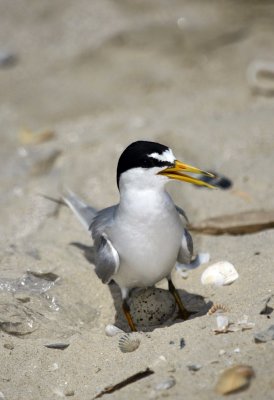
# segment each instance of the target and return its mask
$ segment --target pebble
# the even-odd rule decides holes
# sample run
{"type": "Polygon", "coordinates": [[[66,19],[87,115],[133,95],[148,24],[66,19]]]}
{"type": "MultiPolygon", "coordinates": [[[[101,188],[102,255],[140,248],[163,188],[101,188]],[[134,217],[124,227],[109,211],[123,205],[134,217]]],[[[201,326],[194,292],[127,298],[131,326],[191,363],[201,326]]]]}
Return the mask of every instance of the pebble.
{"type": "Polygon", "coordinates": [[[53,349],[63,350],[67,348],[70,344],[68,343],[53,343],[51,344],[45,344],[44,346],[48,348],[53,349]]]}
{"type": "Polygon", "coordinates": [[[75,395],[75,391],[73,390],[66,390],[68,391],[64,391],[66,392],[64,393],[66,397],[70,397],[75,395]]]}
{"type": "Polygon", "coordinates": [[[4,344],[4,348],[5,348],[9,350],[13,350],[14,348],[14,347],[13,343],[6,343],[4,344]]]}
{"type": "Polygon", "coordinates": [[[202,367],[202,365],[200,364],[187,364],[187,367],[189,371],[195,372],[199,371],[202,367]]]}
{"type": "Polygon", "coordinates": [[[17,62],[17,58],[16,55],[9,51],[1,50],[0,51],[0,66],[1,68],[5,68],[14,66],[17,62]]]}
{"type": "Polygon", "coordinates": [[[254,334],[254,337],[255,343],[262,343],[267,342],[273,340],[274,340],[274,325],[271,325],[269,328],[263,331],[258,332],[254,334]]]}

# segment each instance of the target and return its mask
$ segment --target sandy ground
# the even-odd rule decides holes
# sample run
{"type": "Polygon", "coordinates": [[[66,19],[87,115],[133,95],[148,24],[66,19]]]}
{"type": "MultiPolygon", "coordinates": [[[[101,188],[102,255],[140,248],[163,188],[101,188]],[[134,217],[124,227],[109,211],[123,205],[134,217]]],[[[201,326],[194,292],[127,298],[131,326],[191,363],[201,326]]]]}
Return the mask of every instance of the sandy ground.
{"type": "MultiPolygon", "coordinates": [[[[107,386],[115,384],[149,367],[155,373],[104,397],[111,399],[219,399],[213,388],[223,370],[233,365],[249,364],[256,373],[249,388],[230,397],[237,399],[274,399],[274,342],[255,344],[253,335],[273,324],[273,298],[267,315],[260,314],[268,297],[274,294],[273,255],[274,230],[239,236],[194,235],[195,251],[210,252],[210,263],[228,259],[239,271],[239,279],[229,286],[215,288],[201,285],[200,278],[207,264],[192,271],[186,280],[174,271],[174,281],[186,301],[196,303],[198,314],[186,322],[178,320],[149,330],[149,336],[143,335],[139,349],[131,353],[122,353],[118,346],[119,336],[105,336],[105,325],[115,322],[116,312],[110,290],[96,278],[92,264],[84,257],[90,253],[91,240],[68,210],[44,199],[40,194],[58,197],[65,187],[70,187],[96,207],[104,207],[118,201],[115,172],[118,157],[125,146],[135,139],[155,140],[171,146],[178,158],[204,169],[214,169],[233,180],[233,189],[225,191],[201,190],[186,184],[170,184],[170,192],[179,206],[183,207],[192,223],[205,218],[249,210],[273,209],[273,168],[274,164],[273,115],[274,101],[269,92],[253,92],[247,77],[248,66],[255,61],[270,60],[274,50],[274,7],[271,2],[199,1],[158,1],[103,0],[15,1],[4,0],[0,4],[0,120],[0,185],[0,259],[0,310],[1,342],[0,397],[8,400],[53,399],[68,397],[75,399],[92,399],[107,386]],[[236,323],[246,316],[254,325],[252,329],[215,335],[216,315],[206,316],[206,311],[213,302],[227,305],[229,321],[236,323]],[[170,389],[157,390],[157,385],[171,377],[176,382],[170,389]],[[36,135],[47,131],[54,132],[42,143],[36,143],[36,135]],[[46,348],[52,343],[70,344],[65,350],[46,348]],[[52,272],[56,275],[32,275],[37,274],[52,272]],[[27,128],[35,135],[23,133],[27,128]]],[[[273,85],[273,74],[262,79],[262,85],[273,85]]]]}

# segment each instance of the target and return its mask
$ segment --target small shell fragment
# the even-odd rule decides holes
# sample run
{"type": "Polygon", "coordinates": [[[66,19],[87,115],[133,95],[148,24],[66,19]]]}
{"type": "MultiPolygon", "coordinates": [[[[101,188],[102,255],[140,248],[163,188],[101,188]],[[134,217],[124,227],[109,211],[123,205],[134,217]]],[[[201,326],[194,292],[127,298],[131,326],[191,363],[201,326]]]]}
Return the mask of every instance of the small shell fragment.
{"type": "Polygon", "coordinates": [[[227,316],[219,315],[216,318],[217,328],[219,331],[223,331],[226,330],[229,324],[228,318],[227,316]]]}
{"type": "Polygon", "coordinates": [[[170,389],[172,387],[176,384],[176,380],[172,377],[170,377],[158,383],[155,387],[155,389],[159,391],[166,390],[170,389]]]}
{"type": "Polygon", "coordinates": [[[229,311],[227,306],[223,304],[219,303],[215,303],[217,304],[213,304],[213,306],[208,310],[207,315],[209,316],[215,313],[222,313],[227,312],[229,311]]]}
{"type": "Polygon", "coordinates": [[[140,339],[140,335],[139,335],[135,333],[131,333],[129,334],[125,334],[120,337],[119,342],[118,344],[120,349],[123,353],[132,352],[136,350],[140,345],[141,340],[140,339]]]}
{"type": "Polygon", "coordinates": [[[248,387],[250,383],[251,378],[255,376],[254,370],[251,366],[245,365],[237,365],[225,370],[221,375],[215,387],[216,392],[223,395],[231,393],[248,387]]]}
{"type": "Polygon", "coordinates": [[[254,328],[255,324],[256,323],[250,322],[248,320],[248,316],[246,315],[244,315],[242,319],[237,321],[237,324],[241,331],[249,330],[253,328],[254,328]]]}
{"type": "Polygon", "coordinates": [[[228,285],[232,283],[237,279],[238,279],[239,275],[235,268],[230,262],[226,261],[220,261],[208,267],[203,273],[201,277],[201,283],[204,285],[212,285],[219,286],[228,285]]]}
{"type": "Polygon", "coordinates": [[[105,334],[110,337],[113,337],[117,335],[118,334],[124,333],[124,331],[114,325],[110,324],[108,324],[105,328],[105,334]]]}

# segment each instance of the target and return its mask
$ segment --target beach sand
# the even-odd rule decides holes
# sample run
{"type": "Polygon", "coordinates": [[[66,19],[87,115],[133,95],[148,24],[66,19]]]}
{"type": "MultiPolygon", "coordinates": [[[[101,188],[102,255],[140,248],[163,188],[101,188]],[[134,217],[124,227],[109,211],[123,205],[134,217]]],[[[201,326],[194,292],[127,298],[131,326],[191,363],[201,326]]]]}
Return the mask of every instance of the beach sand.
{"type": "MultiPolygon", "coordinates": [[[[69,210],[46,199],[42,195],[59,198],[67,186],[95,207],[102,208],[119,201],[116,179],[116,163],[123,149],[134,140],[147,139],[169,145],[179,159],[206,170],[213,170],[231,179],[233,186],[228,190],[208,190],[181,183],[170,183],[169,190],[177,205],[184,209],[191,223],[196,224],[207,218],[244,212],[274,209],[273,169],[274,165],[273,106],[273,73],[258,78],[262,89],[255,88],[248,72],[254,62],[273,61],[274,7],[271,2],[183,1],[166,2],[117,0],[42,1],[24,0],[15,3],[5,0],[0,3],[0,100],[0,203],[0,328],[0,398],[9,400],[56,399],[63,397],[91,400],[103,390],[149,368],[154,373],[102,397],[113,399],[219,399],[215,386],[222,372],[233,365],[248,364],[256,374],[246,389],[230,397],[237,399],[274,399],[274,340],[255,344],[254,335],[273,326],[274,292],[273,256],[274,230],[270,229],[236,236],[193,234],[195,252],[209,252],[210,262],[189,272],[185,280],[174,270],[174,281],[187,305],[199,312],[186,322],[177,319],[146,330],[148,334],[142,334],[139,348],[131,353],[122,353],[118,345],[120,334],[109,338],[105,333],[105,325],[116,323],[119,304],[115,307],[110,288],[100,282],[87,258],[92,259],[92,241],[69,210]],[[229,286],[214,287],[201,285],[201,275],[208,265],[224,260],[232,262],[240,277],[229,286]],[[216,315],[206,315],[211,305],[219,303],[229,308],[225,315],[239,330],[215,335],[216,315]],[[242,330],[237,321],[248,320],[250,329],[242,330]],[[47,344],[69,345],[64,350],[45,347],[47,344]]],[[[122,318],[119,326],[128,330],[122,318]]]]}

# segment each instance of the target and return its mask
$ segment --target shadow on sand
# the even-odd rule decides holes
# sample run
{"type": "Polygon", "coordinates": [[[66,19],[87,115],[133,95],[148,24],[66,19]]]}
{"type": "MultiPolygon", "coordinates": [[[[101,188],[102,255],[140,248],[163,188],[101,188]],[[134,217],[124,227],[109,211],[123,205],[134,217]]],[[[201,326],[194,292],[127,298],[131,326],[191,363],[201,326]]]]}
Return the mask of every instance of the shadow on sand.
{"type": "MultiPolygon", "coordinates": [[[[193,313],[189,319],[193,319],[205,315],[212,306],[214,304],[210,301],[206,303],[204,299],[200,294],[190,293],[181,289],[177,289],[178,292],[187,310],[193,313]]],[[[116,326],[127,332],[130,332],[126,319],[122,310],[122,300],[120,288],[113,280],[108,285],[116,312],[113,323],[116,326]]],[[[173,324],[182,322],[182,319],[180,318],[178,309],[174,300],[174,312],[170,315],[168,319],[164,321],[159,325],[151,324],[149,320],[145,320],[141,323],[136,323],[137,328],[140,331],[150,332],[157,328],[161,328],[173,325],[173,324]]],[[[76,247],[82,251],[84,256],[90,263],[94,263],[94,247],[85,245],[74,241],[71,245],[76,247]]],[[[166,293],[167,299],[170,303],[170,294],[167,289],[162,293],[166,293]]],[[[135,292],[139,289],[133,289],[131,293],[131,297],[134,297],[135,292]]],[[[132,319],[136,322],[136,317],[132,311],[132,319]]],[[[165,301],[164,296],[162,301],[165,301]]]]}

